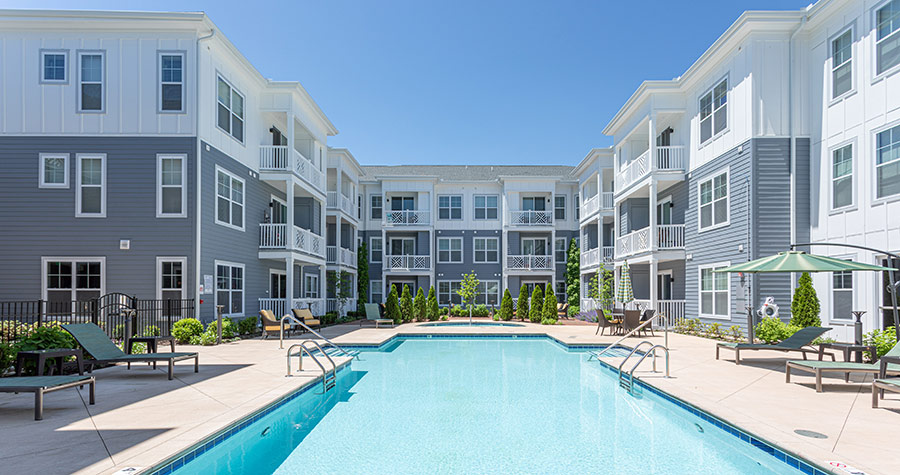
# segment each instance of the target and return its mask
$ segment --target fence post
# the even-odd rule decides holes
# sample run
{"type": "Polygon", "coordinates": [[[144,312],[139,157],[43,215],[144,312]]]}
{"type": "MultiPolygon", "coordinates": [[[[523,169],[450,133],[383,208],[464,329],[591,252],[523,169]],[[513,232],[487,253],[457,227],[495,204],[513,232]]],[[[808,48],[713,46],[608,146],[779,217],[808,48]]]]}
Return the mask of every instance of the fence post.
{"type": "MultiPolygon", "coordinates": [[[[91,322],[99,326],[99,299],[90,299],[91,311],[91,322]]],[[[106,330],[111,332],[111,328],[106,330]]]]}
{"type": "Polygon", "coordinates": [[[217,336],[217,344],[222,344],[222,326],[223,316],[222,318],[223,313],[224,305],[217,305],[217,331],[218,329],[217,336]]]}
{"type": "Polygon", "coordinates": [[[43,323],[44,315],[44,301],[42,300],[38,300],[38,312],[37,310],[38,318],[38,327],[41,327],[43,323]]]}
{"type": "Polygon", "coordinates": [[[171,334],[173,323],[172,299],[167,299],[165,304],[166,308],[167,325],[168,329],[168,335],[172,335],[171,334]]]}

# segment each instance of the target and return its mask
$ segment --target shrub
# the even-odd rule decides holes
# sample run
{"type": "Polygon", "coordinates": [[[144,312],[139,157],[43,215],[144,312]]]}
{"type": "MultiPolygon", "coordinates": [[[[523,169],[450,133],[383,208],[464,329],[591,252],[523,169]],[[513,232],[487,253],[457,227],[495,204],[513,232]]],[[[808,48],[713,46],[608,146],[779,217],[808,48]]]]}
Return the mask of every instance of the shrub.
{"type": "Polygon", "coordinates": [[[579,314],[580,312],[580,307],[576,305],[577,306],[572,306],[570,305],[567,310],[567,312],[568,316],[573,317],[579,314]]]}
{"type": "Polygon", "coordinates": [[[744,340],[744,336],[741,327],[737,325],[733,325],[728,328],[729,334],[734,341],[739,342],[744,340]]]}
{"type": "Polygon", "coordinates": [[[814,326],[821,326],[821,321],[819,316],[820,310],[820,304],[813,286],[809,273],[804,272],[801,276],[798,282],[798,286],[794,293],[791,305],[791,315],[790,324],[800,328],[814,326]]]}
{"type": "Polygon", "coordinates": [[[529,320],[533,323],[538,323],[542,320],[544,309],[543,310],[544,300],[543,292],[540,286],[536,285],[531,296],[531,307],[529,313],[529,320]]]}
{"type": "Polygon", "coordinates": [[[716,322],[709,324],[706,328],[706,336],[709,338],[717,339],[721,339],[725,336],[722,332],[721,323],[716,322]]]}
{"type": "Polygon", "coordinates": [[[329,325],[333,324],[337,322],[339,318],[339,313],[335,311],[331,311],[333,312],[328,312],[319,319],[323,325],[329,325]]]}
{"type": "Polygon", "coordinates": [[[475,306],[472,312],[472,316],[483,318],[489,316],[489,311],[488,307],[484,304],[480,304],[475,306]]]}
{"type": "Polygon", "coordinates": [[[444,314],[446,315],[442,315],[440,319],[441,321],[445,321],[449,320],[449,319],[448,315],[444,314]]]}
{"type": "Polygon", "coordinates": [[[529,296],[527,292],[527,286],[523,284],[520,289],[516,306],[516,315],[520,320],[524,320],[529,317],[529,296]]]}
{"type": "Polygon", "coordinates": [[[547,318],[545,317],[539,322],[543,325],[553,325],[557,324],[557,320],[554,318],[547,318]]]}
{"type": "MultiPolygon", "coordinates": [[[[2,351],[5,355],[9,351],[10,364],[14,361],[15,355],[20,351],[29,351],[62,348],[77,348],[77,344],[72,336],[57,324],[53,323],[34,328],[28,335],[9,345],[6,349],[2,351]]],[[[54,361],[48,361],[46,365],[54,365],[54,361]]],[[[6,356],[0,356],[0,360],[6,359],[6,356]]],[[[32,366],[31,361],[27,365],[32,366]]]]}
{"type": "MultiPolygon", "coordinates": [[[[576,239],[572,238],[569,243],[566,253],[566,265],[565,276],[566,296],[569,307],[577,307],[579,304],[580,290],[580,257],[581,253],[579,248],[576,243],[576,239]]],[[[574,312],[569,314],[574,316],[578,312],[574,312]]]]}
{"type": "Polygon", "coordinates": [[[439,310],[439,315],[444,316],[448,315],[450,310],[449,307],[440,307],[439,310]]]}
{"type": "Polygon", "coordinates": [[[412,321],[413,317],[413,310],[412,299],[408,285],[403,285],[402,295],[400,299],[400,306],[401,318],[404,323],[412,321]]]}
{"type": "Polygon", "coordinates": [[[239,321],[237,325],[238,333],[242,335],[248,335],[253,334],[257,331],[258,325],[258,318],[260,317],[254,315],[254,316],[247,317],[239,321]]]}
{"type": "Polygon", "coordinates": [[[397,290],[395,285],[391,285],[391,289],[385,306],[385,314],[386,318],[393,320],[394,324],[401,324],[401,314],[397,290]]]}
{"type": "MultiPolygon", "coordinates": [[[[235,337],[236,326],[231,318],[224,318],[222,322],[222,339],[231,339],[235,337]]],[[[205,333],[210,333],[217,338],[218,335],[218,324],[217,320],[214,320],[208,325],[205,333]]]]}
{"type": "Polygon", "coordinates": [[[123,339],[125,332],[125,323],[121,323],[116,325],[113,329],[111,337],[116,340],[123,339]]]}
{"type": "Polygon", "coordinates": [[[12,343],[0,343],[0,377],[8,369],[12,366],[15,361],[17,351],[12,343]]]}
{"type": "Polygon", "coordinates": [[[504,292],[501,303],[499,314],[499,318],[505,321],[511,320],[513,315],[513,304],[511,295],[508,288],[504,292]]]}
{"type": "Polygon", "coordinates": [[[190,337],[190,339],[188,343],[191,345],[200,345],[201,343],[201,339],[200,335],[195,335],[190,337]]]}
{"type": "Polygon", "coordinates": [[[141,336],[150,337],[156,337],[162,335],[159,327],[155,325],[147,325],[141,333],[141,336]]]}
{"type": "Polygon", "coordinates": [[[216,332],[212,332],[208,330],[199,336],[199,344],[206,346],[211,346],[217,344],[217,336],[216,332]]]}
{"type": "Polygon", "coordinates": [[[431,286],[428,295],[427,299],[426,314],[426,319],[429,321],[437,321],[441,314],[441,309],[439,308],[434,286],[431,286]]]}
{"type": "Polygon", "coordinates": [[[894,327],[888,327],[883,330],[876,329],[864,335],[864,345],[875,345],[879,357],[882,357],[895,346],[897,342],[896,335],[896,331],[894,327]]]}
{"type": "Polygon", "coordinates": [[[800,329],[799,327],[785,323],[776,317],[765,317],[755,326],[755,333],[757,338],[767,343],[773,343],[781,341],[787,338],[800,329]]]}
{"type": "Polygon", "coordinates": [[[697,318],[693,318],[695,319],[690,319],[685,322],[685,329],[688,334],[696,334],[700,332],[703,327],[702,322],[697,318]]]}
{"type": "Polygon", "coordinates": [[[203,326],[201,322],[193,317],[176,321],[172,329],[172,334],[176,339],[177,342],[182,344],[191,342],[191,338],[195,336],[199,337],[200,334],[203,333],[203,326]]]}
{"type": "Polygon", "coordinates": [[[463,306],[459,305],[455,305],[451,306],[449,311],[449,315],[455,317],[459,317],[468,316],[468,313],[463,306]]]}
{"type": "Polygon", "coordinates": [[[414,316],[416,321],[426,321],[426,300],[423,289],[419,287],[414,300],[413,305],[413,310],[414,316]]]}
{"type": "Polygon", "coordinates": [[[555,324],[558,315],[557,306],[557,300],[556,296],[554,292],[549,292],[545,298],[544,305],[542,321],[545,320],[553,320],[555,324]]]}

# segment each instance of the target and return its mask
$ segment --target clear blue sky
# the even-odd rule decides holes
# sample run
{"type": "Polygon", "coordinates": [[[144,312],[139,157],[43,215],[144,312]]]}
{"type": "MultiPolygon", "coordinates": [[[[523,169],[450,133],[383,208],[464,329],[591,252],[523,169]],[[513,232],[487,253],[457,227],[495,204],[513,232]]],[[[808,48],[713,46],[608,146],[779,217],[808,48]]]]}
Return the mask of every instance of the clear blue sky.
{"type": "Polygon", "coordinates": [[[812,0],[577,1],[515,2],[456,0],[451,1],[325,0],[288,2],[159,0],[155,2],[4,0],[5,8],[65,8],[139,10],[205,11],[266,78],[300,81],[340,131],[328,144],[349,148],[362,164],[576,164],[593,147],[610,145],[611,139],[602,135],[602,128],[644,79],[668,79],[679,76],[744,10],[801,9],[812,0]]]}

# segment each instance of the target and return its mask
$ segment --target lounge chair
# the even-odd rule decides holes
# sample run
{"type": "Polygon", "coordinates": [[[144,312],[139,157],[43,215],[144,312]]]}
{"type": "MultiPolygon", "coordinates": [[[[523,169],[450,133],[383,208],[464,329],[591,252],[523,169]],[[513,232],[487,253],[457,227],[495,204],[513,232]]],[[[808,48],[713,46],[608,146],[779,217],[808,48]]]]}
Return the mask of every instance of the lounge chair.
{"type": "MultiPolygon", "coordinates": [[[[640,323],[643,324],[653,319],[656,310],[648,309],[643,311],[643,313],[640,319],[640,323]]],[[[641,331],[645,336],[648,331],[651,333],[651,336],[655,336],[652,326],[652,321],[645,325],[641,330],[641,331]]]]}
{"type": "MultiPolygon", "coordinates": [[[[394,324],[393,320],[384,318],[380,315],[379,308],[378,304],[370,303],[364,304],[366,316],[365,321],[375,321],[375,326],[377,329],[379,324],[390,324],[393,329],[394,324]]],[[[360,320],[360,327],[362,324],[364,320],[360,320]]]]}
{"type": "Polygon", "coordinates": [[[43,395],[49,392],[89,384],[89,401],[91,405],[95,404],[95,377],[86,375],[61,375],[59,376],[25,376],[0,378],[0,392],[33,392],[35,399],[34,416],[35,420],[43,420],[43,395]]]}
{"type": "Polygon", "coordinates": [[[293,314],[296,319],[304,323],[308,327],[315,329],[321,327],[321,321],[313,316],[311,310],[307,309],[292,309],[293,314]]]}
{"type": "Polygon", "coordinates": [[[606,328],[610,328],[612,333],[616,327],[613,323],[606,319],[603,309],[598,309],[594,311],[597,318],[598,327],[594,335],[598,334],[602,335],[606,328]]]}
{"type": "Polygon", "coordinates": [[[568,319],[568,307],[569,307],[568,303],[558,303],[557,306],[557,315],[558,319],[562,319],[563,318],[568,319]]]}
{"type": "MultiPolygon", "coordinates": [[[[263,335],[266,339],[271,335],[280,336],[282,325],[272,312],[271,310],[260,310],[259,314],[262,321],[263,335]]],[[[284,322],[283,327],[286,334],[294,329],[290,323],[290,322],[284,322]]]]}
{"type": "Polygon", "coordinates": [[[885,362],[884,373],[881,372],[882,362],[869,363],[812,361],[788,361],[785,368],[786,378],[786,382],[790,383],[791,373],[792,369],[797,370],[814,373],[816,382],[816,392],[823,392],[822,377],[823,373],[828,372],[844,373],[845,378],[845,382],[849,382],[849,377],[850,373],[868,373],[876,375],[880,374],[883,376],[890,374],[900,375],[900,364],[890,364],[891,359],[896,361],[895,357],[900,357],[900,343],[897,343],[884,357],[890,357],[885,362]]]}
{"type": "Polygon", "coordinates": [[[887,379],[877,379],[873,381],[872,388],[872,408],[878,408],[879,393],[883,396],[884,390],[900,393],[900,378],[889,378],[887,379]]]}
{"type": "Polygon", "coordinates": [[[94,364],[101,363],[113,363],[124,362],[128,364],[138,362],[149,362],[154,363],[164,361],[168,362],[168,379],[172,380],[174,376],[174,363],[181,360],[194,359],[194,373],[199,372],[198,352],[170,353],[126,354],[114,344],[98,326],[92,323],[66,324],[61,327],[71,334],[75,339],[93,359],[85,359],[90,373],[94,364]]]}
{"type": "MultiPolygon", "coordinates": [[[[831,328],[815,327],[807,327],[801,329],[786,339],[776,344],[735,343],[721,342],[716,344],[716,359],[719,359],[719,355],[720,349],[727,349],[734,350],[735,354],[735,364],[740,365],[740,351],[772,350],[786,352],[795,351],[801,353],[805,361],[807,353],[820,354],[820,350],[811,347],[813,341],[831,328]]],[[[831,357],[834,361],[834,354],[828,353],[831,357]]]]}

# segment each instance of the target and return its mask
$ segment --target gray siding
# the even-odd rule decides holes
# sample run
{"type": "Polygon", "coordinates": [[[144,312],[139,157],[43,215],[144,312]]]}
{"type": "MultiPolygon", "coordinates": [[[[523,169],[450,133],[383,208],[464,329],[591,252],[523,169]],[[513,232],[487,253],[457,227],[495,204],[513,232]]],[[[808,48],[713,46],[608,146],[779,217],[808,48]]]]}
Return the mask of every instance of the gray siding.
{"type": "Polygon", "coordinates": [[[435,233],[435,239],[450,237],[461,237],[463,249],[462,263],[437,263],[437,241],[434,245],[435,251],[433,256],[435,260],[435,274],[437,280],[461,280],[463,274],[474,271],[480,280],[502,280],[502,251],[503,247],[502,236],[499,230],[489,231],[474,231],[440,230],[435,233]],[[499,242],[497,263],[474,263],[474,241],[475,237],[486,237],[497,238],[499,242]]]}

